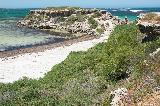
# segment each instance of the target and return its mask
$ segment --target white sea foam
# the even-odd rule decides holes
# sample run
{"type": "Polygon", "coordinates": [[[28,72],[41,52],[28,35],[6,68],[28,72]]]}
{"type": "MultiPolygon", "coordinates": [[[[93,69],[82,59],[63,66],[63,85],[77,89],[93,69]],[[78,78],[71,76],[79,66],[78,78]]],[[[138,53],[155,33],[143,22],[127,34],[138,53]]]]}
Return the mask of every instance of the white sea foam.
{"type": "Polygon", "coordinates": [[[143,10],[130,10],[130,11],[135,13],[145,11],[143,10]]]}
{"type": "Polygon", "coordinates": [[[117,10],[111,10],[114,11],[119,11],[117,10]]]}

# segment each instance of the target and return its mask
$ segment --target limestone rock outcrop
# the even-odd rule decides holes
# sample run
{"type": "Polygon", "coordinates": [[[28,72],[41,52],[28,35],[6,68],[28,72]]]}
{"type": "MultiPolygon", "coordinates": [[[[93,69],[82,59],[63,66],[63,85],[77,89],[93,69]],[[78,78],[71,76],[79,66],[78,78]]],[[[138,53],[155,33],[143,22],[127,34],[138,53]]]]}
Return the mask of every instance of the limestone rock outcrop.
{"type": "Polygon", "coordinates": [[[131,104],[131,100],[128,90],[125,88],[118,88],[117,90],[113,91],[112,91],[110,95],[111,95],[111,100],[112,98],[110,105],[113,106],[134,106],[131,104]]]}
{"type": "Polygon", "coordinates": [[[73,34],[76,34],[76,36],[83,35],[97,35],[103,32],[108,28],[110,24],[109,24],[110,22],[115,25],[121,24],[120,23],[120,19],[117,19],[119,18],[112,15],[112,14],[104,10],[91,9],[75,8],[68,7],[64,8],[50,8],[35,10],[31,10],[28,16],[27,16],[16,24],[20,27],[27,27],[42,30],[48,30],[61,32],[65,32],[73,34]],[[98,30],[99,32],[96,31],[98,30]]]}
{"type": "Polygon", "coordinates": [[[137,18],[140,18],[136,21],[138,21],[137,25],[138,25],[140,31],[144,34],[144,39],[142,40],[147,41],[149,41],[154,40],[160,37],[160,14],[158,13],[147,13],[145,14],[139,14],[141,15],[137,18]]]}
{"type": "Polygon", "coordinates": [[[149,34],[160,35],[160,13],[147,13],[145,14],[140,14],[137,25],[138,25],[141,32],[144,33],[149,34]]]}

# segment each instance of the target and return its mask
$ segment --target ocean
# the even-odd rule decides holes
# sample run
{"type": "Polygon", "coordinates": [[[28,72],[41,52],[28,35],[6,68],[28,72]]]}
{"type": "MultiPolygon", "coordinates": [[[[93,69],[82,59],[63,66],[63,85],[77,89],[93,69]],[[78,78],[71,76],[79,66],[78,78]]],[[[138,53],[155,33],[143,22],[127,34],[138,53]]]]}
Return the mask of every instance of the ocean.
{"type": "MultiPolygon", "coordinates": [[[[19,20],[21,20],[29,13],[30,9],[0,9],[0,51],[4,51],[17,49],[18,48],[29,47],[33,45],[38,45],[42,44],[60,42],[65,40],[66,39],[60,37],[44,33],[31,29],[23,28],[19,28],[16,26],[16,22],[19,20]]],[[[123,19],[127,16],[131,21],[135,20],[140,13],[153,12],[160,12],[160,8],[130,8],[124,9],[126,8],[116,9],[106,8],[104,9],[112,13],[113,15],[118,16],[119,16],[119,18],[123,19]]]]}
{"type": "Polygon", "coordinates": [[[60,37],[44,33],[33,29],[23,28],[18,28],[16,24],[17,22],[17,21],[21,20],[29,13],[30,9],[0,9],[0,51],[14,50],[15,49],[19,48],[30,47],[34,45],[38,45],[51,43],[60,42],[65,40],[64,38],[60,38],[60,37]]]}

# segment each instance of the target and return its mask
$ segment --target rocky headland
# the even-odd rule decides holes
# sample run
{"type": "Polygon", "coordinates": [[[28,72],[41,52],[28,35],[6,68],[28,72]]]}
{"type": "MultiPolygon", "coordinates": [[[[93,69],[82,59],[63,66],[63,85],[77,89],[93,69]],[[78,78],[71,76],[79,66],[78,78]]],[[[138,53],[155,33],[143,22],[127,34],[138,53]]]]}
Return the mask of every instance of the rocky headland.
{"type": "Polygon", "coordinates": [[[111,29],[108,28],[112,25],[117,25],[121,23],[121,21],[118,17],[114,16],[110,13],[104,10],[92,9],[87,9],[75,7],[58,7],[54,8],[48,8],[36,10],[31,10],[29,14],[22,20],[17,23],[18,26],[21,27],[27,27],[44,31],[51,34],[60,34],[64,36],[64,35],[71,38],[76,37],[88,35],[100,35],[104,33],[106,31],[111,29]]]}
{"type": "Polygon", "coordinates": [[[156,12],[154,13],[152,13],[140,14],[137,25],[139,26],[140,31],[144,34],[143,38],[145,38],[142,40],[149,41],[154,40],[160,37],[160,13],[156,12]]]}

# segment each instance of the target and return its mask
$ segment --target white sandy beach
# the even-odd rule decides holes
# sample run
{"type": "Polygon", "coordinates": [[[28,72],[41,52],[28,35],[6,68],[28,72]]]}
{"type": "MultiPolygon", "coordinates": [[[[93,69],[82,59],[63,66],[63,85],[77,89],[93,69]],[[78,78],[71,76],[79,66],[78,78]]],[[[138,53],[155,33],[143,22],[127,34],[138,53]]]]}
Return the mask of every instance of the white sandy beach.
{"type": "Polygon", "coordinates": [[[88,40],[90,41],[84,41],[73,44],[69,46],[58,47],[50,50],[45,50],[44,52],[34,53],[28,53],[12,57],[4,58],[0,58],[0,82],[3,83],[7,83],[16,81],[24,77],[33,78],[33,79],[37,79],[44,76],[48,71],[50,71],[53,66],[60,63],[65,60],[71,51],[85,51],[97,44],[101,42],[103,42],[108,39],[109,35],[110,35],[111,31],[106,31],[104,35],[98,39],[88,40]]]}

